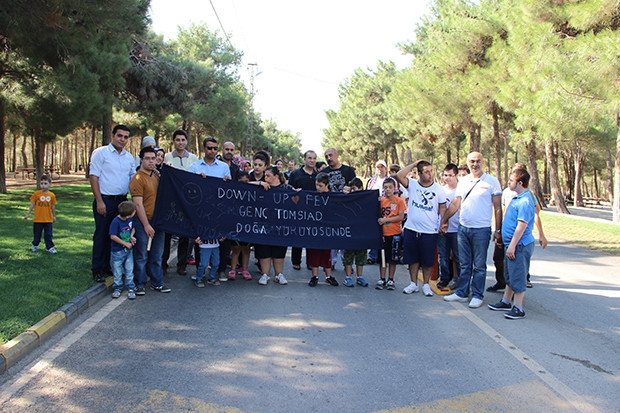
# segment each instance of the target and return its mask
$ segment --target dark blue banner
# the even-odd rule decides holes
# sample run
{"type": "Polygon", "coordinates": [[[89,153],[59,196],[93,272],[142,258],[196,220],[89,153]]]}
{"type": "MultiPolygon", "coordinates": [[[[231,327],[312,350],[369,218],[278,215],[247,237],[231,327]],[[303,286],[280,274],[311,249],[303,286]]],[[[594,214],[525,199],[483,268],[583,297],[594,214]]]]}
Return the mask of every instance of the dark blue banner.
{"type": "Polygon", "coordinates": [[[199,175],[164,166],[162,170],[153,220],[155,228],[174,234],[194,238],[198,236],[202,239],[226,238],[259,244],[327,249],[357,249],[380,248],[382,233],[377,221],[381,213],[376,191],[360,191],[349,194],[321,193],[310,191],[298,191],[276,188],[265,190],[260,186],[208,177],[204,179],[199,175]]]}

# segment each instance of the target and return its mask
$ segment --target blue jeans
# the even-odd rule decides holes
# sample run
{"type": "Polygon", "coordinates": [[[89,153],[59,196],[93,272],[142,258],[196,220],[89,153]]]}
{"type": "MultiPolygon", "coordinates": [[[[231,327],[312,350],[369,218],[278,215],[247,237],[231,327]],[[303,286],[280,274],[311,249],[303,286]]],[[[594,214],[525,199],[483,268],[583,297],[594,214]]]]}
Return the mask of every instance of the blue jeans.
{"type": "Polygon", "coordinates": [[[460,272],[456,294],[460,297],[469,297],[470,284],[473,298],[483,299],[486,276],[486,263],[487,253],[491,236],[491,227],[477,228],[470,228],[460,225],[458,231],[458,235],[460,267],[460,272]]]}
{"type": "Polygon", "coordinates": [[[163,285],[162,257],[164,246],[165,236],[165,232],[155,229],[155,234],[152,241],[150,251],[147,251],[148,241],[148,237],[140,220],[134,218],[133,223],[135,230],[136,243],[133,249],[135,283],[139,287],[144,287],[150,277],[152,287],[158,287],[163,285]]]}
{"type": "Polygon", "coordinates": [[[123,290],[123,274],[125,277],[125,282],[124,284],[127,290],[131,290],[135,289],[133,270],[134,270],[134,265],[133,252],[131,249],[123,248],[122,250],[116,251],[111,251],[110,261],[110,265],[114,278],[114,282],[112,286],[114,290],[123,290]]]}
{"type": "Polygon", "coordinates": [[[219,247],[214,248],[200,248],[200,262],[197,269],[196,278],[196,282],[200,282],[204,275],[204,273],[208,266],[211,261],[211,269],[209,274],[208,279],[215,279],[218,268],[220,261],[220,256],[219,247]]]}
{"type": "MultiPolygon", "coordinates": [[[[450,282],[451,279],[450,274],[450,252],[452,252],[452,256],[458,270],[460,263],[458,241],[458,232],[451,232],[453,233],[439,234],[438,249],[440,269],[440,281],[446,283],[450,282]]],[[[454,276],[458,277],[458,273],[453,275],[456,275],[454,276]]]]}
{"type": "Polygon", "coordinates": [[[47,249],[54,247],[53,238],[53,223],[33,223],[33,228],[34,238],[32,244],[34,246],[38,246],[41,240],[42,235],[44,231],[44,237],[46,248],[47,249]]]}

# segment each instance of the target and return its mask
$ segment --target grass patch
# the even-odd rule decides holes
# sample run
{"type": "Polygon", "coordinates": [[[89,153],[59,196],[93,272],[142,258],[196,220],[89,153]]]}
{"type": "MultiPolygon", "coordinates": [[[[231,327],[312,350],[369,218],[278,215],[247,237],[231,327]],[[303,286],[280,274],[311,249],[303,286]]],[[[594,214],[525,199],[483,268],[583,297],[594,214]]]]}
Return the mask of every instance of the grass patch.
{"type": "Polygon", "coordinates": [[[32,215],[27,223],[22,220],[29,207],[29,198],[35,188],[12,189],[8,194],[0,194],[0,204],[2,211],[0,218],[0,312],[0,344],[7,342],[93,285],[90,268],[94,223],[92,215],[92,196],[89,184],[80,184],[54,187],[50,188],[57,196],[57,221],[54,225],[54,242],[59,253],[54,255],[47,253],[42,239],[39,252],[31,253],[30,248],[33,237],[32,215]]]}
{"type": "Polygon", "coordinates": [[[620,257],[620,225],[611,223],[592,221],[554,213],[547,213],[543,211],[541,214],[541,219],[546,237],[581,246],[594,250],[603,252],[620,257]]]}

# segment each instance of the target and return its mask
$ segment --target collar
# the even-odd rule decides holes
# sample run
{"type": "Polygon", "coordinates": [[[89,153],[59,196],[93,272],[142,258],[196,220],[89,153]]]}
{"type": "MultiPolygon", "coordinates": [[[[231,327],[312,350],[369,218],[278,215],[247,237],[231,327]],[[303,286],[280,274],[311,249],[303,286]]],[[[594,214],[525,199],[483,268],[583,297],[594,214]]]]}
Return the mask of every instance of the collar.
{"type": "Polygon", "coordinates": [[[172,157],[175,158],[187,158],[191,155],[190,154],[187,150],[185,150],[183,155],[181,156],[178,155],[176,151],[172,151],[172,157]]]}

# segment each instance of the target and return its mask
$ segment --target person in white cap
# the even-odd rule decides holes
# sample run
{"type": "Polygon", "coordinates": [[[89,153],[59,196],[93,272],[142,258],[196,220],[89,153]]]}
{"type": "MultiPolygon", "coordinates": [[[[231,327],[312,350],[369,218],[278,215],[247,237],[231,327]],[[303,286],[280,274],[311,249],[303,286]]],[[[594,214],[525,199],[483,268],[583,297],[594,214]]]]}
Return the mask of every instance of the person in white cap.
{"type": "Polygon", "coordinates": [[[383,182],[387,175],[387,170],[388,172],[386,161],[380,160],[376,162],[375,166],[377,173],[368,181],[366,189],[370,190],[377,189],[381,194],[383,186],[383,182]]]}
{"type": "MultiPolygon", "coordinates": [[[[155,148],[157,146],[156,141],[152,136],[151,136],[146,135],[142,140],[141,149],[145,148],[146,147],[151,147],[155,148]]],[[[135,157],[135,165],[137,171],[141,165],[141,161],[139,155],[135,157]]]]}

